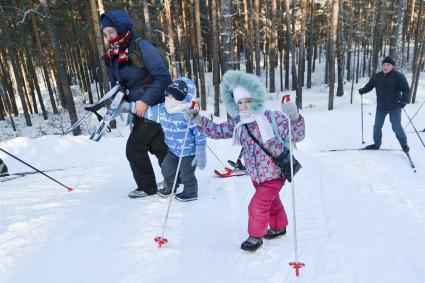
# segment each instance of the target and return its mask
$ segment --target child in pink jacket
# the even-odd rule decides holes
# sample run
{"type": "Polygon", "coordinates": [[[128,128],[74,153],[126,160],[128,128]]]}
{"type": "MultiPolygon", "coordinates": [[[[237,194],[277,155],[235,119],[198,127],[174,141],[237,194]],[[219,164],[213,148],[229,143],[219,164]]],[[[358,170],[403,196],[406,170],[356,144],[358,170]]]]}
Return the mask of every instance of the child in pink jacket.
{"type": "Polygon", "coordinates": [[[283,172],[250,136],[248,131],[256,138],[259,143],[276,158],[285,150],[289,150],[287,144],[282,144],[276,136],[280,136],[280,140],[288,141],[289,121],[292,128],[292,142],[296,143],[304,139],[304,119],[298,112],[295,103],[285,104],[284,110],[289,117],[290,122],[285,114],[264,109],[266,98],[266,89],[257,76],[239,71],[226,71],[220,86],[220,91],[230,117],[227,122],[217,124],[205,117],[201,117],[196,110],[187,110],[185,119],[192,119],[194,123],[204,130],[207,136],[214,139],[220,139],[233,138],[235,144],[241,145],[243,149],[243,157],[254,187],[256,191],[250,202],[248,209],[249,216],[248,225],[249,238],[241,244],[241,249],[249,251],[254,251],[263,244],[262,238],[271,239],[284,235],[288,224],[287,216],[279,194],[287,178],[283,172]]]}

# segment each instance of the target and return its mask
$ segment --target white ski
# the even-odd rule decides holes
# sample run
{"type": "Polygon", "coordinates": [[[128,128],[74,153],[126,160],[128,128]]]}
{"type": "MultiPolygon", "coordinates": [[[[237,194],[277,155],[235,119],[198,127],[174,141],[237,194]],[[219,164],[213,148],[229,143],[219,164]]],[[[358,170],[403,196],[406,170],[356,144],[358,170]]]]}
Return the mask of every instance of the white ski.
{"type": "Polygon", "coordinates": [[[91,136],[90,139],[94,141],[99,141],[105,132],[111,120],[112,121],[117,115],[117,111],[123,99],[125,94],[124,92],[120,90],[116,95],[109,107],[107,111],[91,136]]]}

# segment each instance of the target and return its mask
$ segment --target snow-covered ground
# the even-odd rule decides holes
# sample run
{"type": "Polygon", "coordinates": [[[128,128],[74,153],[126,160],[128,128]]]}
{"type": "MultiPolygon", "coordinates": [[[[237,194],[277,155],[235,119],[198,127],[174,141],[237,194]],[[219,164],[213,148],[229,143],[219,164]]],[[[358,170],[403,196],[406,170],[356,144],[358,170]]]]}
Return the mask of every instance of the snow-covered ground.
{"type": "MultiPolygon", "coordinates": [[[[66,168],[62,171],[48,173],[76,190],[70,192],[41,175],[31,175],[6,182],[0,182],[0,282],[258,282],[342,282],[346,283],[385,282],[423,282],[425,277],[425,183],[425,149],[410,126],[406,129],[412,157],[418,172],[413,174],[405,155],[400,151],[360,151],[326,152],[330,149],[362,147],[359,97],[355,93],[353,105],[349,104],[348,83],[345,97],[335,99],[335,110],[327,111],[327,89],[319,86],[304,92],[304,108],[302,112],[306,120],[307,135],[295,154],[303,166],[295,181],[299,257],[306,265],[298,279],[288,263],[294,260],[294,242],[290,186],[286,185],[281,193],[290,221],[287,236],[266,242],[256,253],[246,253],[240,249],[240,244],[247,236],[247,206],[254,191],[248,176],[222,179],[215,177],[211,171],[223,168],[209,151],[207,169],[197,172],[199,183],[199,200],[190,203],[173,202],[165,234],[170,243],[159,249],[153,239],[161,233],[168,200],[156,196],[140,199],[129,199],[127,195],[135,186],[124,151],[128,129],[122,127],[95,144],[85,136],[45,136],[38,138],[18,137],[1,142],[0,147],[41,169],[66,168]]],[[[364,134],[367,143],[371,143],[375,108],[375,96],[373,92],[365,96],[364,134]]],[[[223,161],[236,158],[240,149],[231,145],[231,140],[217,141],[208,139],[208,144],[223,161]]],[[[383,132],[383,148],[400,149],[387,117],[383,132]]],[[[11,172],[29,171],[26,166],[0,152],[0,157],[6,162],[11,172]]],[[[419,130],[425,128],[425,110],[421,109],[413,121],[419,130]]],[[[405,107],[412,116],[425,99],[424,94],[419,91],[418,103],[405,107]]],[[[278,100],[270,100],[267,107],[278,110],[278,100]]],[[[158,181],[161,180],[159,167],[153,158],[158,181]]],[[[403,114],[403,125],[408,121],[403,114]]],[[[423,80],[419,89],[425,89],[423,80]]]]}

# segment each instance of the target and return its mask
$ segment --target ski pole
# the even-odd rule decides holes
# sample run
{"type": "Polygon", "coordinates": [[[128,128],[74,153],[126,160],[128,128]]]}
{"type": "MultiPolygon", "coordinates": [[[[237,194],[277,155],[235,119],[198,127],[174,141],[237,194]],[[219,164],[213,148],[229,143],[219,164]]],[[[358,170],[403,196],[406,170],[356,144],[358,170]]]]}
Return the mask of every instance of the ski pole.
{"type": "MultiPolygon", "coordinates": [[[[154,237],[154,241],[158,244],[158,247],[160,247],[168,242],[168,239],[164,238],[166,226],[172,202],[176,193],[174,188],[175,188],[177,181],[181,164],[182,159],[185,145],[190,127],[190,120],[187,125],[186,129],[181,149],[177,167],[176,170],[172,188],[172,192],[169,197],[169,201],[165,217],[161,236],[154,237]]],[[[199,105],[196,101],[192,101],[191,109],[192,107],[192,109],[196,107],[199,112],[199,105]]]]}
{"type": "MultiPolygon", "coordinates": [[[[289,134],[288,132],[289,140],[289,145],[290,155],[289,153],[290,163],[291,184],[292,200],[293,219],[294,227],[294,250],[295,260],[294,262],[290,262],[289,265],[295,269],[297,278],[299,275],[299,271],[303,266],[304,268],[305,264],[301,262],[299,262],[298,252],[297,235],[296,214],[295,199],[295,190],[293,166],[292,140],[292,127],[289,115],[288,116],[288,122],[289,134]]],[[[282,98],[282,104],[290,101],[290,95],[284,95],[282,98]]]]}
{"type": "Polygon", "coordinates": [[[364,123],[363,119],[364,115],[363,112],[364,114],[363,107],[363,95],[361,95],[361,130],[362,140],[362,144],[365,144],[364,137],[364,123]]]}
{"type": "Polygon", "coordinates": [[[241,160],[243,153],[243,148],[242,148],[239,154],[236,162],[239,162],[241,160]]]}
{"type": "Polygon", "coordinates": [[[417,114],[423,106],[425,103],[425,101],[424,101],[414,114],[409,122],[405,125],[404,129],[408,127],[410,124],[412,119],[413,120],[417,114]]]}
{"type": "Polygon", "coordinates": [[[415,126],[412,121],[412,120],[409,116],[406,110],[403,107],[403,110],[405,114],[409,120],[413,127],[417,135],[421,142],[425,149],[425,144],[418,132],[415,126]]]}
{"type": "MultiPolygon", "coordinates": [[[[223,162],[221,160],[215,153],[208,145],[207,143],[206,145],[209,150],[210,150],[213,155],[219,162],[224,168],[226,172],[226,173],[223,174],[230,174],[234,172],[234,170],[229,168],[225,166],[223,162]]],[[[215,170],[216,174],[218,174],[217,172],[219,171],[215,170]]]]}
{"type": "Polygon", "coordinates": [[[210,150],[213,155],[219,162],[223,167],[226,167],[219,157],[215,154],[215,152],[207,145],[209,144],[206,144],[208,149],[210,150]]]}
{"type": "Polygon", "coordinates": [[[70,187],[65,185],[53,178],[36,168],[24,161],[10,153],[1,148],[0,149],[0,150],[8,155],[24,164],[33,169],[39,173],[43,175],[53,181],[66,188],[68,191],[69,192],[73,191],[73,188],[70,187]]]}

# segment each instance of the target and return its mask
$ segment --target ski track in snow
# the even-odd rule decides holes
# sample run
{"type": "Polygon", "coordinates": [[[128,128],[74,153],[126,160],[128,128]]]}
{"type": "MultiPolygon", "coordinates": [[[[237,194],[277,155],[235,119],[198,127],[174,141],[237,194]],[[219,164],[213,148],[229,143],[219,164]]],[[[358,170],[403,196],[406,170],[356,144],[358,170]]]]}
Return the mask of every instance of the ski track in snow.
{"type": "MultiPolygon", "coordinates": [[[[263,246],[255,253],[240,251],[240,243],[247,238],[247,206],[254,192],[249,176],[220,179],[211,172],[223,167],[208,150],[207,170],[197,172],[199,184],[199,200],[183,204],[174,199],[164,235],[170,241],[160,249],[156,245],[153,237],[160,236],[169,199],[156,196],[140,199],[129,199],[126,194],[135,187],[125,155],[125,138],[105,138],[95,145],[85,137],[45,137],[37,139],[19,138],[2,143],[1,146],[41,169],[68,168],[63,171],[51,172],[47,174],[76,189],[71,193],[40,175],[30,175],[0,184],[0,282],[274,282],[363,282],[423,282],[425,260],[423,239],[425,235],[424,149],[416,137],[408,136],[412,157],[419,172],[413,173],[403,152],[366,151],[322,152],[326,149],[361,147],[360,137],[359,108],[344,105],[333,111],[304,110],[308,137],[299,145],[295,154],[303,166],[295,181],[299,261],[306,263],[298,279],[288,263],[294,261],[294,233],[290,185],[286,184],[281,194],[289,220],[287,234],[282,238],[264,241],[263,246]]],[[[223,162],[238,157],[240,148],[232,146],[232,140],[218,141],[208,139],[208,144],[223,162]]],[[[387,120],[384,127],[383,144],[386,148],[400,148],[387,120]]],[[[365,140],[371,140],[373,115],[365,115],[365,140]]],[[[1,154],[10,169],[26,171],[26,167],[1,154]]],[[[161,175],[156,159],[152,158],[156,174],[161,175]]],[[[374,105],[365,105],[365,111],[374,113],[374,105]]],[[[415,121],[424,121],[425,114],[419,113],[415,121]]]]}

